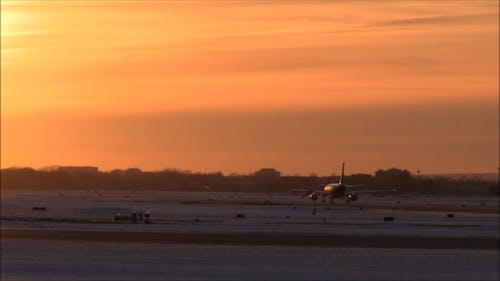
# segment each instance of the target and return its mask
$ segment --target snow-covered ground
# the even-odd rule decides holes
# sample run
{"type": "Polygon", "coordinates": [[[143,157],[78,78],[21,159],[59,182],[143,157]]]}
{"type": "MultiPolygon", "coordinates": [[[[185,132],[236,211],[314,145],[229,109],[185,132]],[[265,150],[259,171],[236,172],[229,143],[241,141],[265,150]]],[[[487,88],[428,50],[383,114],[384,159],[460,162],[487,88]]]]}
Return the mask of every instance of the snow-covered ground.
{"type": "MultiPolygon", "coordinates": [[[[151,231],[242,233],[343,234],[362,236],[392,236],[485,237],[499,238],[498,197],[364,197],[350,206],[338,201],[333,207],[318,206],[314,214],[312,204],[299,196],[284,195],[202,192],[168,192],[150,191],[136,192],[114,191],[1,191],[1,227],[34,228],[151,231]],[[115,215],[129,215],[133,212],[151,212],[151,224],[113,222],[115,215]],[[46,207],[43,211],[32,210],[33,207],[46,207]],[[384,217],[393,217],[394,221],[384,221],[384,217]],[[244,218],[237,218],[235,214],[244,214],[244,218]]],[[[1,240],[1,280],[229,280],[489,280],[499,280],[499,250],[358,248],[240,245],[205,245],[148,243],[111,243],[102,241],[19,239],[13,237],[1,240]]]]}
{"type": "Polygon", "coordinates": [[[499,213],[466,212],[468,207],[475,206],[476,208],[498,206],[498,198],[418,197],[414,198],[384,197],[367,197],[363,201],[374,204],[385,205],[385,209],[366,208],[353,205],[337,204],[330,208],[326,206],[318,206],[314,214],[312,205],[299,205],[304,199],[296,196],[259,194],[202,192],[170,192],[148,191],[131,193],[122,191],[92,192],[67,191],[63,192],[36,191],[34,192],[21,191],[17,192],[3,192],[1,201],[2,226],[18,227],[83,228],[164,231],[260,232],[313,233],[371,235],[396,235],[462,237],[499,237],[499,213]],[[113,223],[114,215],[130,215],[132,211],[141,212],[151,211],[151,224],[113,223]],[[448,211],[449,205],[458,206],[465,205],[463,212],[448,211]],[[406,204],[420,205],[420,211],[403,209],[406,204]],[[32,211],[33,206],[45,206],[47,211],[32,211]],[[426,206],[443,206],[438,210],[428,211],[426,206]],[[384,221],[384,217],[393,217],[394,221],[384,221]],[[236,218],[236,214],[243,214],[245,218],[236,218]],[[449,218],[448,213],[453,213],[454,217],[449,218]],[[272,205],[268,202],[280,202],[272,205]]]}

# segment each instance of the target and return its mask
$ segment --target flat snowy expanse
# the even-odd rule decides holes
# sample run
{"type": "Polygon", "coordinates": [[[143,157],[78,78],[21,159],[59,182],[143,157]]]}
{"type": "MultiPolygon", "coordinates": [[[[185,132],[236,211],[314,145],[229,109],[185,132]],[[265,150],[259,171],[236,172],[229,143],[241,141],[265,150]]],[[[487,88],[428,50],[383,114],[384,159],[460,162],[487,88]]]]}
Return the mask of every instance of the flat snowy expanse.
{"type": "Polygon", "coordinates": [[[339,201],[331,209],[326,206],[318,206],[316,213],[312,215],[313,205],[298,205],[311,202],[299,196],[250,193],[186,192],[168,192],[152,191],[132,192],[120,191],[92,192],[66,191],[16,191],[6,192],[2,191],[1,205],[2,225],[11,227],[108,229],[121,230],[172,231],[254,232],[275,233],[315,233],[342,235],[391,235],[465,237],[499,237],[499,212],[491,212],[498,209],[498,197],[409,197],[365,197],[349,206],[339,201]],[[142,212],[151,211],[151,224],[113,223],[115,214],[130,215],[132,211],[142,212]],[[359,203],[386,208],[384,209],[361,207],[359,203]],[[32,211],[34,206],[47,207],[46,211],[32,211]],[[395,221],[384,221],[384,217],[393,217],[395,221]],[[244,214],[245,218],[241,219],[236,218],[236,214],[244,214]],[[448,213],[454,213],[454,218],[447,218],[448,213]],[[409,206],[418,210],[405,210],[409,206]],[[460,212],[450,211],[459,208],[460,212]]]}
{"type": "Polygon", "coordinates": [[[333,239],[337,235],[352,235],[358,237],[381,237],[398,236],[408,240],[417,237],[476,241],[480,238],[494,241],[499,238],[498,197],[364,197],[350,206],[340,201],[331,208],[319,206],[313,215],[313,205],[298,196],[280,195],[203,192],[163,192],[153,191],[133,192],[115,191],[111,192],[89,191],[2,191],[1,205],[2,229],[13,228],[23,232],[30,228],[35,234],[20,239],[15,235],[1,239],[1,280],[243,280],[495,280],[499,279],[499,250],[485,250],[480,247],[473,250],[451,248],[447,249],[401,248],[346,248],[343,243],[334,247],[271,245],[233,245],[150,243],[151,241],[119,243],[112,239],[83,239],[55,240],[35,239],[37,231],[45,232],[90,231],[94,232],[109,231],[115,233],[138,232],[146,237],[148,232],[167,233],[183,232],[197,235],[214,232],[237,236],[252,233],[263,236],[276,235],[290,235],[302,238],[306,235],[326,235],[333,239]],[[151,212],[151,224],[125,222],[119,223],[112,221],[117,214],[129,216],[132,212],[151,212]],[[46,207],[43,211],[33,210],[33,207],[46,207]],[[393,217],[394,221],[383,221],[386,216],[393,217]],[[236,214],[244,214],[245,218],[236,218],[236,214]]]}

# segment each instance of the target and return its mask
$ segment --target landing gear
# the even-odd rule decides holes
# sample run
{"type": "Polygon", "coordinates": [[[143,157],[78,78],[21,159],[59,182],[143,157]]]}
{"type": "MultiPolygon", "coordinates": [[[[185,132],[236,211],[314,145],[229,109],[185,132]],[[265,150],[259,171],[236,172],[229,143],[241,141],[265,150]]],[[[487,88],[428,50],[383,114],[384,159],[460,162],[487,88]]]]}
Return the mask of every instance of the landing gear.
{"type": "MultiPolygon", "coordinates": [[[[316,192],[313,192],[307,196],[312,200],[313,200],[314,204],[314,206],[312,214],[314,217],[317,211],[316,203],[318,198],[318,194],[316,192]]],[[[324,199],[324,196],[323,197],[324,199]]]]}
{"type": "Polygon", "coordinates": [[[331,210],[331,208],[333,204],[333,197],[330,197],[329,199],[329,203],[327,207],[327,210],[331,210]]]}

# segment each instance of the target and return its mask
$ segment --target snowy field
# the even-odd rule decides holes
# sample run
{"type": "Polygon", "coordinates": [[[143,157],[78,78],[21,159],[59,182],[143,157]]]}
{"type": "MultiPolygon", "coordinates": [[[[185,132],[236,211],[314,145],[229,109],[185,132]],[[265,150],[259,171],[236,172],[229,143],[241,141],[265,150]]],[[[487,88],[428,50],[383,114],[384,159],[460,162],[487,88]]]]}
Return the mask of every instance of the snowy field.
{"type": "Polygon", "coordinates": [[[300,196],[238,193],[194,192],[55,191],[2,191],[1,204],[1,229],[16,229],[26,234],[30,230],[33,234],[20,239],[14,235],[1,239],[1,280],[257,280],[499,280],[499,251],[494,247],[473,246],[469,249],[447,245],[440,249],[413,246],[415,238],[430,239],[433,248],[438,240],[464,239],[465,243],[482,239],[496,242],[499,238],[498,197],[364,197],[350,206],[338,200],[333,206],[320,205],[315,208],[310,202],[300,196]],[[116,242],[114,234],[122,236],[132,232],[143,234],[156,233],[162,235],[182,232],[191,234],[218,233],[239,236],[250,234],[256,239],[277,235],[281,239],[287,235],[304,239],[304,235],[327,235],[327,239],[338,239],[339,235],[350,235],[363,239],[401,237],[413,242],[392,249],[369,246],[347,248],[343,242],[333,247],[297,244],[267,245],[238,243],[234,245],[203,243],[151,243],[147,238],[139,241],[116,242]],[[95,236],[82,239],[41,239],[36,233],[58,233],[64,236],[69,231],[92,232],[95,236]],[[144,223],[144,219],[135,223],[114,221],[115,216],[130,216],[134,211],[140,213],[151,212],[150,224],[144,223]],[[108,240],[99,238],[101,231],[112,231],[114,239],[108,240]],[[392,217],[393,221],[385,221],[384,217],[392,217]],[[32,210],[42,206],[44,210],[32,210]]]}
{"type": "Polygon", "coordinates": [[[297,204],[309,201],[298,196],[238,193],[192,192],[104,192],[48,192],[36,191],[32,193],[24,192],[2,193],[1,203],[2,225],[10,227],[63,228],[91,228],[121,230],[168,231],[258,232],[275,233],[317,233],[330,234],[435,236],[456,237],[499,237],[499,214],[490,211],[498,207],[498,197],[487,198],[425,197],[408,198],[392,197],[366,197],[349,206],[337,202],[331,207],[322,205],[317,207],[313,215],[313,205],[297,204]],[[151,224],[137,223],[117,223],[113,221],[116,214],[129,215],[134,211],[143,213],[151,211],[151,224]],[[374,208],[360,207],[361,202],[385,206],[385,208],[374,208]],[[406,210],[405,205],[420,206],[420,210],[406,210]],[[33,206],[47,207],[46,211],[32,211],[33,206]],[[463,206],[460,212],[450,211],[451,206],[463,206]],[[438,210],[428,210],[428,205],[441,206],[438,210]],[[468,211],[472,207],[482,209],[486,212],[468,211]],[[384,217],[392,217],[394,221],[384,221],[384,217]],[[236,214],[243,214],[245,218],[236,218],[236,214]],[[268,202],[280,202],[275,205],[268,202]],[[453,217],[447,217],[452,212],[453,217]]]}
{"type": "Polygon", "coordinates": [[[6,239],[1,241],[1,280],[499,280],[498,251],[492,250],[453,250],[342,248],[254,246],[195,245],[131,243],[106,243],[63,241],[47,241],[6,239]]]}

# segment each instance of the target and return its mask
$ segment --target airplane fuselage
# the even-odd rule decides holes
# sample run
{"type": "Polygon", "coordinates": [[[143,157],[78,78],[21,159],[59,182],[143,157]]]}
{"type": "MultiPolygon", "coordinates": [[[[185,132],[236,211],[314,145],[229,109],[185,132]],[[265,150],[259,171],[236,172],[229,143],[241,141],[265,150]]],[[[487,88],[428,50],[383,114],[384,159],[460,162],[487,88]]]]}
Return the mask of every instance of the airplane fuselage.
{"type": "Polygon", "coordinates": [[[338,183],[330,183],[323,188],[324,193],[328,195],[328,197],[333,198],[342,198],[346,196],[346,187],[344,184],[338,183]]]}

